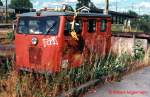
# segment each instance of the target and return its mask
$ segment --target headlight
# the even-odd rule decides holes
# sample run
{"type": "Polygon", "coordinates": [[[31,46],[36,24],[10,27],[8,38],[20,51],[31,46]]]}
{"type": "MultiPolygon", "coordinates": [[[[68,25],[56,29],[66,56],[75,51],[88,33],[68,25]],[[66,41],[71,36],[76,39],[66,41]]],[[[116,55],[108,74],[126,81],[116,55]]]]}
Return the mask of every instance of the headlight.
{"type": "Polygon", "coordinates": [[[32,40],[32,45],[37,45],[38,43],[38,39],[35,37],[33,37],[32,40]]]}

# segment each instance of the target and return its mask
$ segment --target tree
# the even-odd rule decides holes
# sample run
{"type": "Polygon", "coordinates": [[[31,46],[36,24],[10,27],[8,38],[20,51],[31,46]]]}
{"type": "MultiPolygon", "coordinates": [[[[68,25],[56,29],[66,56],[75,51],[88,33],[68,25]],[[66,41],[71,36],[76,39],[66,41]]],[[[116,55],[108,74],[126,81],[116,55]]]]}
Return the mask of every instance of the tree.
{"type": "Polygon", "coordinates": [[[0,1],[0,6],[3,6],[3,4],[1,0],[0,1]]]}
{"type": "Polygon", "coordinates": [[[77,9],[83,6],[89,7],[91,1],[89,0],[78,0],[78,3],[76,5],[76,9],[77,9]]]}
{"type": "Polygon", "coordinates": [[[135,12],[130,10],[129,12],[128,10],[128,14],[131,16],[137,17],[134,19],[132,19],[131,23],[132,27],[136,27],[138,31],[143,31],[150,34],[150,25],[149,27],[150,23],[150,15],[139,15],[135,12]]]}
{"type": "Polygon", "coordinates": [[[138,28],[139,24],[139,20],[138,15],[137,13],[131,10],[130,10],[126,13],[130,16],[136,17],[132,19],[131,20],[131,26],[134,28],[138,28]]]}
{"type": "Polygon", "coordinates": [[[148,34],[150,34],[150,25],[149,27],[150,23],[150,15],[139,15],[135,12],[131,12],[133,13],[130,13],[130,15],[138,17],[136,18],[131,21],[131,25],[134,27],[136,27],[138,31],[142,31],[148,34]]]}
{"type": "Polygon", "coordinates": [[[11,0],[9,7],[12,8],[16,9],[17,8],[33,8],[33,5],[30,0],[11,0]]]}
{"type": "Polygon", "coordinates": [[[139,22],[140,26],[140,30],[141,29],[145,32],[149,34],[150,34],[150,25],[149,27],[150,23],[150,15],[143,15],[141,16],[140,17],[139,22]]]}
{"type": "Polygon", "coordinates": [[[76,5],[76,9],[81,8],[79,7],[85,6],[90,8],[90,12],[96,12],[94,13],[99,12],[99,9],[95,6],[93,2],[90,1],[92,0],[78,0],[78,3],[76,5]]]}
{"type": "Polygon", "coordinates": [[[91,1],[89,5],[91,6],[89,6],[91,10],[89,11],[95,13],[100,13],[100,9],[96,7],[94,3],[92,2],[91,1]]]}
{"type": "Polygon", "coordinates": [[[128,13],[130,16],[136,16],[137,18],[138,14],[137,13],[131,10],[129,10],[128,13]]]}

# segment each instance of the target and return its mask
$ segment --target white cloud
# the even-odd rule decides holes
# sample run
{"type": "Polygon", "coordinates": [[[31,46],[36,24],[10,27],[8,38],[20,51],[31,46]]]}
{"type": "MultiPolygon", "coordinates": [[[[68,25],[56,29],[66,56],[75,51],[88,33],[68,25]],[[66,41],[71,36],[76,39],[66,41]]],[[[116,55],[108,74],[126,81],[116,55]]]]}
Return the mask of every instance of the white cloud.
{"type": "MultiPolygon", "coordinates": [[[[96,4],[99,3],[105,3],[105,0],[91,0],[92,2],[96,4]]],[[[124,0],[109,0],[110,3],[115,2],[120,2],[124,0]]]]}
{"type": "Polygon", "coordinates": [[[34,6],[38,6],[40,3],[41,2],[37,1],[34,3],[34,6]]]}
{"type": "Polygon", "coordinates": [[[40,5],[43,7],[58,6],[64,4],[76,4],[77,2],[77,0],[62,0],[58,2],[54,2],[50,1],[48,2],[44,2],[40,5]]]}
{"type": "Polygon", "coordinates": [[[42,2],[44,3],[40,6],[44,7],[55,6],[60,4],[57,2],[42,2]]]}
{"type": "Polygon", "coordinates": [[[75,0],[63,0],[71,3],[77,3],[79,1],[75,0]]]}
{"type": "Polygon", "coordinates": [[[141,3],[136,5],[136,7],[141,8],[150,9],[150,2],[143,2],[145,1],[141,2],[141,3]]]}
{"type": "MultiPolygon", "coordinates": [[[[116,9],[116,4],[118,5],[117,8],[118,7],[117,11],[121,11],[122,12],[130,10],[132,10],[132,1],[134,5],[133,6],[133,11],[140,12],[138,11],[140,8],[141,12],[142,12],[142,11],[146,13],[148,13],[148,10],[150,13],[149,8],[150,10],[150,0],[132,0],[134,1],[129,0],[109,0],[110,7],[110,11],[111,10],[115,11],[116,9]],[[115,2],[117,1],[117,3],[115,2]]],[[[71,5],[74,9],[75,7],[75,6],[78,0],[44,0],[46,1],[42,0],[44,1],[40,0],[33,0],[34,8],[39,9],[46,7],[50,7],[61,6],[59,5],[66,3],[64,4],[68,4],[71,5]]],[[[99,8],[104,8],[105,4],[105,0],[90,0],[99,8]]]]}
{"type": "MultiPolygon", "coordinates": [[[[48,2],[42,2],[44,1],[40,2],[38,1],[40,0],[37,0],[34,4],[33,2],[34,6],[38,7],[39,5],[41,8],[46,7],[54,6],[58,5],[56,6],[66,3],[64,4],[69,4],[74,5],[79,1],[75,0],[60,0],[56,2],[56,0],[55,1],[51,1],[51,0],[48,2]]],[[[102,8],[103,8],[105,1],[106,0],[91,0],[97,7],[102,8]]],[[[111,3],[116,2],[116,0],[109,0],[110,2],[111,3]]],[[[118,2],[122,1],[121,0],[117,0],[117,3],[118,2]]]]}

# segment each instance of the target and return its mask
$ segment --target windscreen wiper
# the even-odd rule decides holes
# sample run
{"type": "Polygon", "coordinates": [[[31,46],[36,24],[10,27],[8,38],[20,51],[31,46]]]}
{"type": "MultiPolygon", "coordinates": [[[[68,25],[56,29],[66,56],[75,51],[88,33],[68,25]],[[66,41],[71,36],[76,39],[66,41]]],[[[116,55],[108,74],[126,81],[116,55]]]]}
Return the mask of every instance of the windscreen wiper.
{"type": "Polygon", "coordinates": [[[56,25],[58,23],[55,22],[48,30],[46,34],[48,34],[52,31],[50,30],[53,29],[56,25]]]}

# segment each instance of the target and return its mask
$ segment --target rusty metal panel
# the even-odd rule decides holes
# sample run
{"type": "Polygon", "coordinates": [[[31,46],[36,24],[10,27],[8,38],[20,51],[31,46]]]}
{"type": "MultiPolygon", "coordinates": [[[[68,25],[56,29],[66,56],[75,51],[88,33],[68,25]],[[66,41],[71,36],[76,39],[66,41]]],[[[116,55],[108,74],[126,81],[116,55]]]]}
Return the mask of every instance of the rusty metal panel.
{"type": "Polygon", "coordinates": [[[29,63],[32,64],[40,65],[42,60],[41,58],[42,54],[42,52],[41,48],[30,47],[29,50],[29,63]]]}

